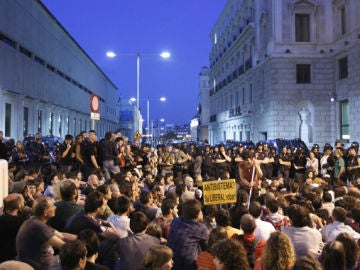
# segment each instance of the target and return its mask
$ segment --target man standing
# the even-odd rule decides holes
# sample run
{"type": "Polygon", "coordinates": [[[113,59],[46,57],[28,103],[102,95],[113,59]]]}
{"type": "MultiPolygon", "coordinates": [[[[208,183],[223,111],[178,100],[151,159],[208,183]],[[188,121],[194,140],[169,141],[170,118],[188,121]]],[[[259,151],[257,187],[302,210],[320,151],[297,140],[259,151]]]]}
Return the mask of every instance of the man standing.
{"type": "Polygon", "coordinates": [[[161,175],[164,176],[168,173],[174,174],[173,173],[173,166],[175,162],[175,158],[173,152],[172,154],[173,146],[170,144],[169,143],[166,147],[166,151],[161,153],[159,159],[159,163],[161,170],[161,175]]]}
{"type": "Polygon", "coordinates": [[[173,220],[171,224],[168,240],[168,245],[174,252],[174,270],[183,270],[181,269],[193,270],[197,269],[196,260],[200,252],[207,249],[208,235],[208,231],[206,225],[202,223],[203,217],[201,209],[201,203],[193,198],[183,203],[182,210],[182,216],[173,220]]]}
{"type": "Polygon", "coordinates": [[[95,132],[89,132],[89,141],[86,143],[85,150],[83,158],[84,158],[84,162],[85,178],[89,176],[91,172],[95,169],[99,169],[100,167],[98,163],[98,153],[97,136],[95,132]]]}
{"type": "Polygon", "coordinates": [[[39,133],[38,132],[35,136],[35,142],[32,142],[30,146],[31,156],[32,154],[33,160],[33,164],[38,165],[42,165],[42,157],[45,151],[44,146],[41,141],[41,134],[39,133]]]}
{"type": "Polygon", "coordinates": [[[75,156],[75,151],[73,145],[73,136],[69,134],[68,133],[65,137],[64,143],[60,145],[60,149],[59,151],[60,157],[60,161],[61,169],[65,171],[66,172],[70,172],[71,169],[73,165],[75,156]]]}
{"type": "Polygon", "coordinates": [[[118,159],[119,152],[116,146],[116,143],[112,140],[113,134],[112,132],[106,132],[105,137],[105,139],[100,143],[99,147],[101,155],[102,165],[103,170],[105,174],[105,179],[108,180],[111,178],[111,174],[114,175],[119,173],[120,171],[119,164],[115,164],[115,160],[119,160],[118,159]]]}

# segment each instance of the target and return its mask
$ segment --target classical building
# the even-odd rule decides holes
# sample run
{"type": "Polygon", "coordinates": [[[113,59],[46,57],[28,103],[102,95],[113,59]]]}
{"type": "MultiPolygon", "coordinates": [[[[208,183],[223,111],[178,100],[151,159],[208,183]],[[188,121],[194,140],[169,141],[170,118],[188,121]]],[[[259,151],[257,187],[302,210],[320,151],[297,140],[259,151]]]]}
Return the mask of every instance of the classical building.
{"type": "Polygon", "coordinates": [[[67,134],[76,134],[82,130],[88,130],[93,126],[90,117],[90,97],[94,94],[98,95],[100,103],[100,121],[96,121],[95,126],[97,132],[101,137],[106,131],[117,129],[119,120],[116,105],[117,88],[42,3],[38,0],[1,0],[0,5],[0,128],[6,138],[22,139],[25,135],[40,132],[45,135],[50,134],[63,137],[67,134]]]}
{"type": "Polygon", "coordinates": [[[308,144],[329,142],[333,144],[337,138],[345,141],[356,141],[360,140],[360,1],[352,0],[229,0],[212,30],[210,36],[213,44],[210,56],[210,66],[209,77],[211,82],[210,99],[209,140],[211,144],[227,140],[245,141],[250,139],[254,141],[277,138],[300,138],[308,144]]]}

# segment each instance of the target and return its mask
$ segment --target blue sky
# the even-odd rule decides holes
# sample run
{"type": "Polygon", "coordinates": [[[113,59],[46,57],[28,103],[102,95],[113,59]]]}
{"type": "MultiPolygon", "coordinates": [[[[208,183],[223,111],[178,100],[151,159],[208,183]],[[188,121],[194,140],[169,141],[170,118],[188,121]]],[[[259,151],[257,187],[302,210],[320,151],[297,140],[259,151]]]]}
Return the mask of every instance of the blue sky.
{"type": "Polygon", "coordinates": [[[165,119],[166,123],[184,124],[189,122],[196,112],[199,87],[198,86],[198,75],[202,66],[209,66],[209,56],[211,45],[209,35],[227,0],[103,0],[41,0],[50,11],[88,54],[118,87],[119,96],[126,98],[136,97],[136,57],[122,56],[112,59],[106,57],[106,52],[112,50],[119,54],[156,54],[167,49],[172,54],[171,58],[166,60],[156,56],[144,56],[140,58],[140,107],[144,118],[146,119],[146,99],[150,98],[150,120],[165,119]],[[168,99],[164,104],[157,100],[164,95],[168,99]]]}

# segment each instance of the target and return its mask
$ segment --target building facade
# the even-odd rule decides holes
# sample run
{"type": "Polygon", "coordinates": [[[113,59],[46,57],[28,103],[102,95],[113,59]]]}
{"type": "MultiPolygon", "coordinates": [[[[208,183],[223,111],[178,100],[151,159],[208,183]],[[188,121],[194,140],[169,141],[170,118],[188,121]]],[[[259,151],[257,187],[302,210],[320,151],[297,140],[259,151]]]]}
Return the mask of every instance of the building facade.
{"type": "Polygon", "coordinates": [[[75,135],[81,131],[91,129],[90,110],[89,102],[92,94],[97,94],[100,99],[100,120],[96,121],[95,128],[101,137],[106,131],[117,129],[119,120],[116,105],[117,88],[39,0],[1,0],[0,5],[0,128],[7,138],[21,139],[28,134],[40,132],[45,135],[51,135],[63,137],[67,134],[75,135]]]}
{"type": "Polygon", "coordinates": [[[210,70],[209,75],[211,86],[209,93],[210,101],[209,134],[209,142],[213,144],[220,141],[231,140],[241,141],[250,140],[254,141],[278,138],[300,138],[309,145],[316,143],[323,144],[327,142],[334,143],[337,138],[346,141],[360,140],[359,110],[360,86],[360,0],[229,0],[212,30],[210,35],[213,45],[210,55],[210,70]]]}

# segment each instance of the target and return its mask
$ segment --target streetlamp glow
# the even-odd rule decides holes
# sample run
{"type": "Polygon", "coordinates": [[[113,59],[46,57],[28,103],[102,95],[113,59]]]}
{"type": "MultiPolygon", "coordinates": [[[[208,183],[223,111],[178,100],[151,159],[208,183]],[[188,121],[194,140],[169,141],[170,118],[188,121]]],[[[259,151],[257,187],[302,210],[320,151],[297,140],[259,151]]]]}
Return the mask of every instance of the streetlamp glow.
{"type": "MultiPolygon", "coordinates": [[[[139,104],[140,96],[140,56],[160,56],[165,59],[170,58],[171,54],[167,51],[165,51],[159,54],[142,54],[138,53],[134,54],[117,54],[113,51],[109,51],[105,53],[108,58],[114,58],[118,56],[136,56],[136,60],[137,64],[136,69],[136,98],[137,99],[133,98],[132,102],[136,100],[136,105],[135,112],[136,110],[135,119],[135,130],[139,132],[139,114],[140,108],[139,104]]],[[[160,101],[166,101],[166,98],[161,98],[160,101]]]]}
{"type": "Polygon", "coordinates": [[[170,58],[171,54],[169,52],[165,51],[161,53],[160,56],[165,59],[170,58]]]}
{"type": "Polygon", "coordinates": [[[117,56],[116,53],[115,53],[112,51],[108,51],[107,53],[106,51],[106,56],[110,58],[113,58],[117,56]]]}

